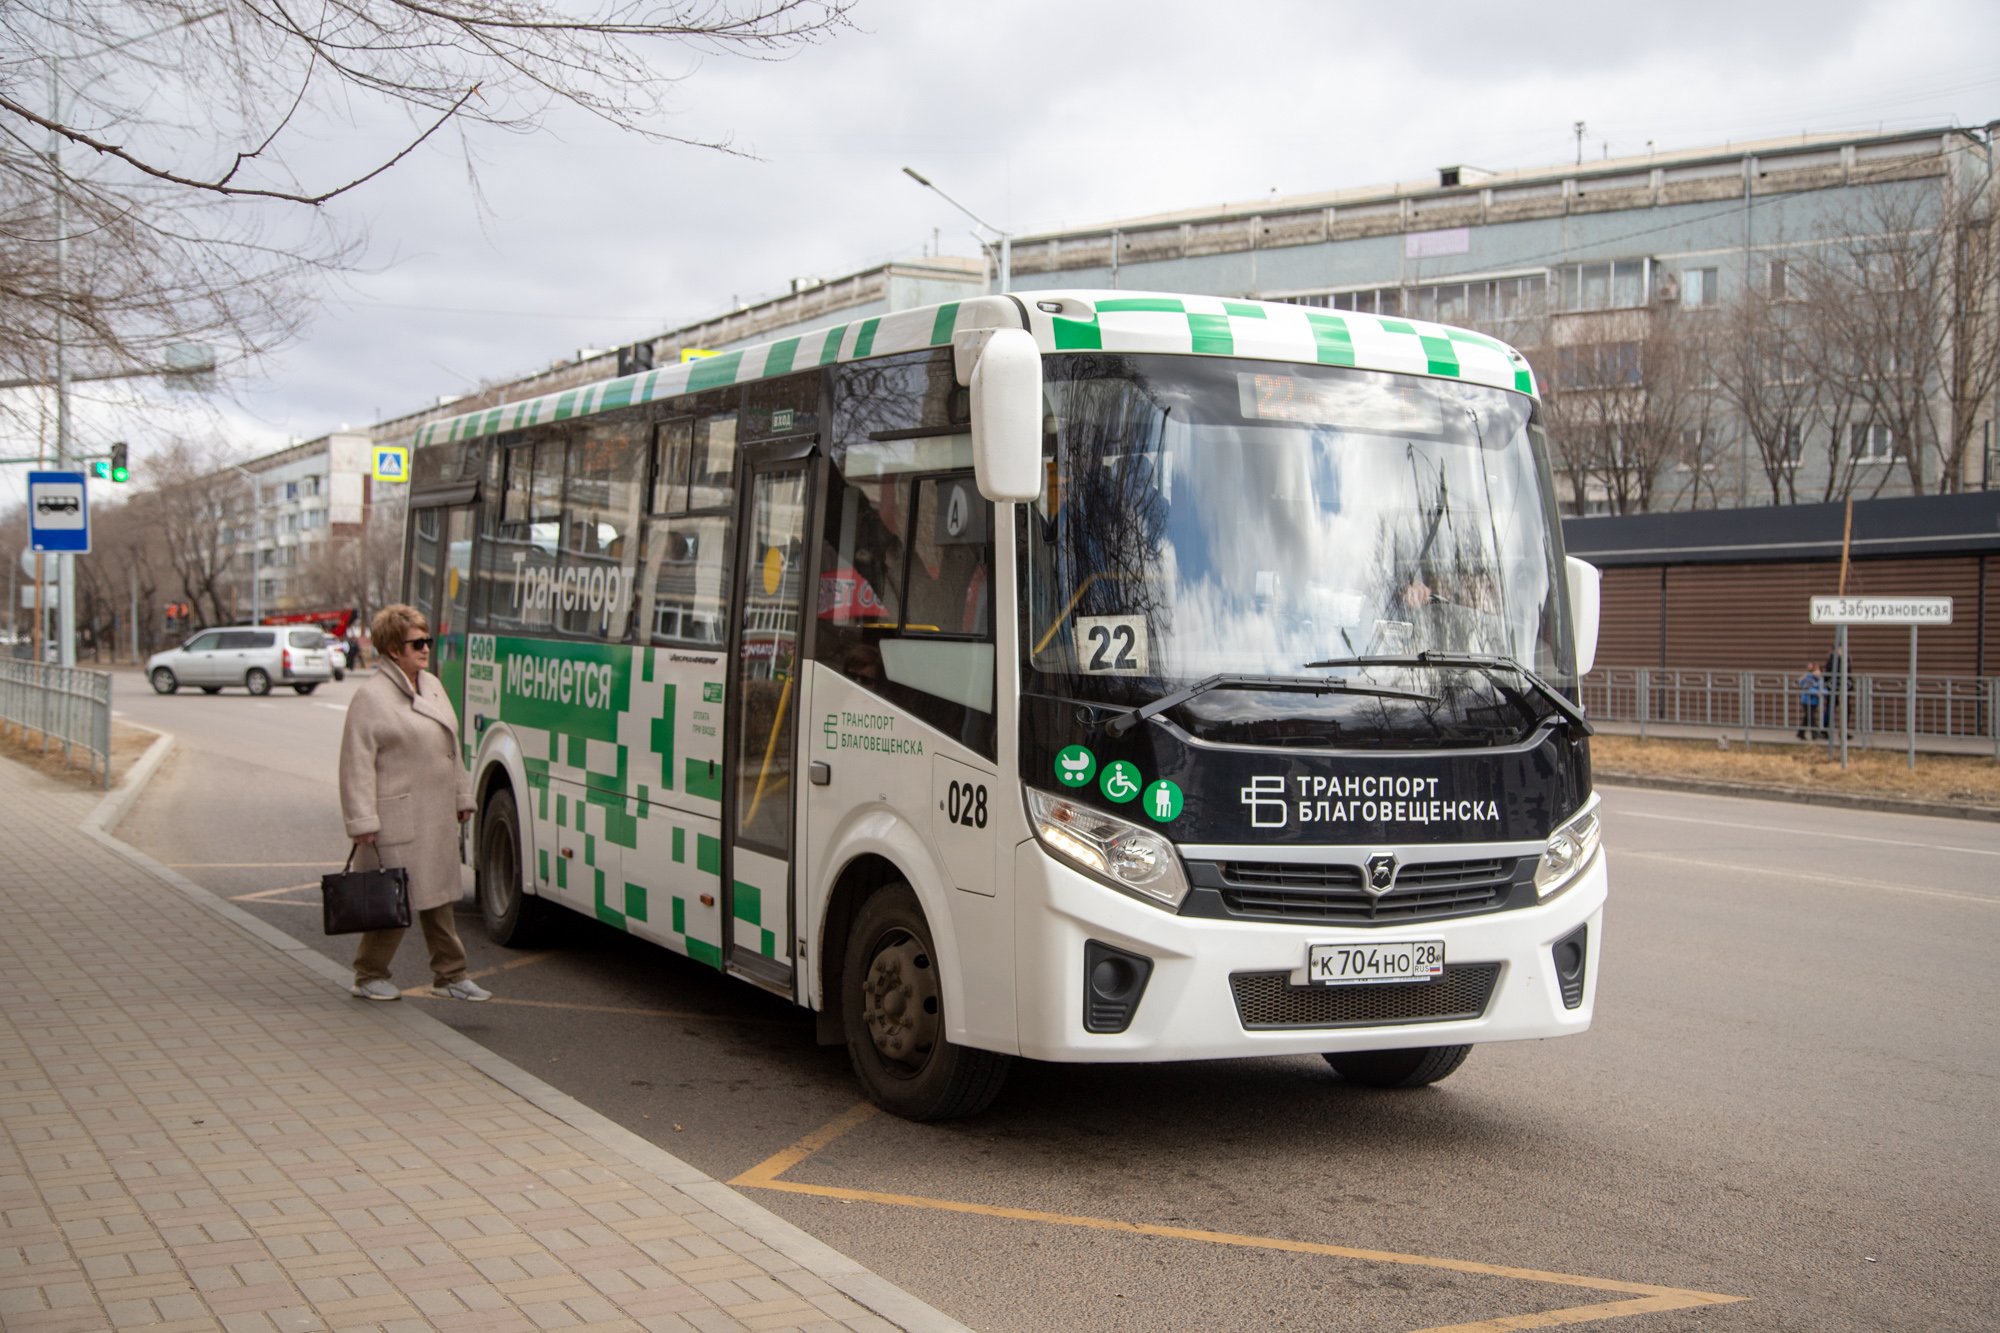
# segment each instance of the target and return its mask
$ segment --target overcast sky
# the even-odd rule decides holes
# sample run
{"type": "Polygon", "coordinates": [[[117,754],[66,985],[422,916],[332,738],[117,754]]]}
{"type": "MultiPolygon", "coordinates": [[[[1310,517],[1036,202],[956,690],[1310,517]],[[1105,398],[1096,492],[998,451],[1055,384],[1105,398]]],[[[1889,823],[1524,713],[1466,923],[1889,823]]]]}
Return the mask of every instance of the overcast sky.
{"type": "MultiPolygon", "coordinates": [[[[899,172],[910,164],[988,221],[1021,233],[1212,204],[1418,179],[1449,162],[1509,171],[1572,161],[1581,119],[1589,157],[1665,151],[1789,134],[1982,124],[2000,115],[2000,6],[1989,0],[1815,0],[1643,7],[1590,4],[1367,6],[1346,3],[1034,0],[1012,3],[856,0],[854,28],[782,62],[661,60],[681,81],[672,133],[731,140],[747,157],[642,142],[570,116],[541,136],[477,135],[479,203],[453,150],[428,148],[335,206],[339,223],[367,231],[369,271],[333,283],[307,333],[203,414],[183,397],[114,413],[85,401],[79,411],[80,447],[127,437],[141,469],[149,447],[173,430],[218,433],[247,455],[407,411],[481,381],[534,370],[584,347],[611,347],[783,291],[795,276],[833,277],[928,250],[976,254],[966,220],[899,172]]],[[[21,468],[2,468],[0,505],[18,497],[21,468]]]]}

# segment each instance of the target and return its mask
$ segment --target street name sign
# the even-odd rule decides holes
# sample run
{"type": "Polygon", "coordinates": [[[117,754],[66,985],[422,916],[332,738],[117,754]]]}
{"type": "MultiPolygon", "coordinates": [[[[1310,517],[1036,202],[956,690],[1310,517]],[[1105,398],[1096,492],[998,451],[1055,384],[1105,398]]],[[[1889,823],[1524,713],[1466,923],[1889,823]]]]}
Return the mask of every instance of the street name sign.
{"type": "Polygon", "coordinates": [[[1917,626],[1949,626],[1953,618],[1953,598],[1931,596],[1871,597],[1814,596],[1810,598],[1810,623],[1814,625],[1917,626]]]}
{"type": "Polygon", "coordinates": [[[27,477],[31,548],[44,552],[89,553],[90,547],[86,478],[82,472],[30,472],[27,477]]]}

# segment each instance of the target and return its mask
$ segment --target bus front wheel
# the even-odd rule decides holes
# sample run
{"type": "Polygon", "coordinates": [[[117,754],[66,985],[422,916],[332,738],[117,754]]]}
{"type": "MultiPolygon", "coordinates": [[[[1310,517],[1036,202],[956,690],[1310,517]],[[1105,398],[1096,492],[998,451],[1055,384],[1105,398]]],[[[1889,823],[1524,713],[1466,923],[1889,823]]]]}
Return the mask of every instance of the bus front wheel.
{"type": "Polygon", "coordinates": [[[538,898],[531,898],[524,892],[521,832],[516,803],[511,789],[503,787],[489,798],[479,825],[479,853],[475,869],[476,895],[487,931],[496,944],[516,948],[533,947],[547,932],[548,906],[538,898]]]}
{"type": "Polygon", "coordinates": [[[928,1121],[973,1115],[986,1108],[998,1094],[1012,1061],[1004,1054],[957,1046],[946,1037],[939,969],[929,927],[913,890],[898,882],[879,889],[862,905],[849,932],[842,975],[842,1014],[846,1044],[859,1081],[875,1104],[909,1120],[928,1121]]]}
{"type": "Polygon", "coordinates": [[[1433,1084],[1450,1075],[1462,1065],[1472,1049],[1469,1044],[1426,1048],[1336,1053],[1325,1053],[1323,1059],[1345,1080],[1376,1088],[1411,1088],[1433,1084]]]}

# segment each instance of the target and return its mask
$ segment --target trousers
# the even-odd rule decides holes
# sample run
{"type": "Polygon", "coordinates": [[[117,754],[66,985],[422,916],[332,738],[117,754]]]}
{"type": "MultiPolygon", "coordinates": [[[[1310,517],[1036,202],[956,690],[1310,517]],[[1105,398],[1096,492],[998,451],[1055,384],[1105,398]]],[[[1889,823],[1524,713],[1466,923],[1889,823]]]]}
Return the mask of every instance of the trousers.
{"type": "MultiPolygon", "coordinates": [[[[453,904],[417,912],[418,922],[429,950],[433,984],[445,984],[466,976],[467,956],[456,931],[453,904]]],[[[365,932],[360,935],[353,965],[357,982],[390,979],[390,964],[405,933],[405,927],[386,930],[365,932]]]]}

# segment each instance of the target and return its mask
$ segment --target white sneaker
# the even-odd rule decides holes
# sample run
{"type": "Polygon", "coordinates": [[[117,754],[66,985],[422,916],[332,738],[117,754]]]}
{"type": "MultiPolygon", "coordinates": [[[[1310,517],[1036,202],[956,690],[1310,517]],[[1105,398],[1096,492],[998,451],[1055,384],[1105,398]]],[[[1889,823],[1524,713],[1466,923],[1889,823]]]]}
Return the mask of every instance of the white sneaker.
{"type": "Polygon", "coordinates": [[[395,1001],[400,999],[400,990],[387,980],[375,979],[366,981],[356,981],[351,988],[351,993],[357,997],[377,1001],[395,1001]]]}
{"type": "Polygon", "coordinates": [[[432,994],[440,997],[471,1001],[485,1001],[492,998],[491,993],[468,978],[461,978],[452,982],[432,985],[432,994]]]}

